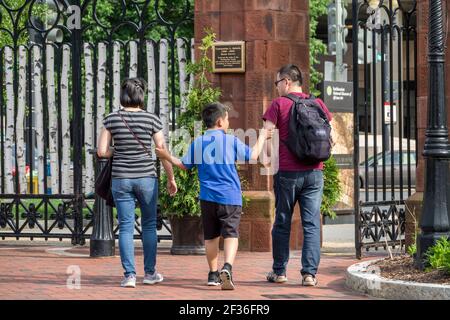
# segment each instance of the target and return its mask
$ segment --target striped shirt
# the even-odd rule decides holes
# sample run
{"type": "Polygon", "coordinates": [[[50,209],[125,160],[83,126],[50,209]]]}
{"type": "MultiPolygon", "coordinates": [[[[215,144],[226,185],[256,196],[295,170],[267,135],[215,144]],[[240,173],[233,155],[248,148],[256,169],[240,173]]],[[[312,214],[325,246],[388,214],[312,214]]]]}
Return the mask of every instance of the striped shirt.
{"type": "Polygon", "coordinates": [[[156,178],[157,174],[155,165],[157,160],[152,151],[152,139],[153,135],[160,131],[163,127],[159,117],[146,111],[130,111],[120,110],[121,114],[132,131],[152,154],[150,155],[135,138],[126,126],[117,112],[110,113],[103,121],[104,127],[111,132],[114,146],[112,173],[112,178],[138,178],[151,176],[156,178]]]}

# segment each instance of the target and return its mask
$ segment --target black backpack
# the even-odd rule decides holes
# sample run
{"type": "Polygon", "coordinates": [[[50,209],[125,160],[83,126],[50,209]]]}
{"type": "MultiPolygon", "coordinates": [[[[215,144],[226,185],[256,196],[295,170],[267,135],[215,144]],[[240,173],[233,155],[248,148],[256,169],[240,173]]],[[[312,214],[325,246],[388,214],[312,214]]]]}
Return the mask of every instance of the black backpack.
{"type": "Polygon", "coordinates": [[[312,95],[307,99],[303,99],[293,94],[289,94],[285,97],[293,101],[290,113],[288,137],[287,141],[283,141],[289,149],[302,163],[310,165],[315,164],[328,159],[331,155],[331,127],[329,121],[325,112],[316,101],[316,98],[312,95]]]}

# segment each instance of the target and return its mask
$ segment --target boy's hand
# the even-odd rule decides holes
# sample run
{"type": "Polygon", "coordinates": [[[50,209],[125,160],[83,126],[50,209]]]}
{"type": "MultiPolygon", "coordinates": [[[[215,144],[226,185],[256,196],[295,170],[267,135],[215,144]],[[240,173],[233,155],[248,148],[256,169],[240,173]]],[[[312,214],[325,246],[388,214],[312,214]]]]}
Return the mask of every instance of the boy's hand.
{"type": "Polygon", "coordinates": [[[175,179],[172,179],[167,181],[167,188],[169,195],[173,197],[177,192],[177,185],[175,179]]]}
{"type": "Polygon", "coordinates": [[[155,147],[155,150],[158,157],[159,158],[162,160],[171,160],[171,155],[165,148],[161,148],[155,147]]]}

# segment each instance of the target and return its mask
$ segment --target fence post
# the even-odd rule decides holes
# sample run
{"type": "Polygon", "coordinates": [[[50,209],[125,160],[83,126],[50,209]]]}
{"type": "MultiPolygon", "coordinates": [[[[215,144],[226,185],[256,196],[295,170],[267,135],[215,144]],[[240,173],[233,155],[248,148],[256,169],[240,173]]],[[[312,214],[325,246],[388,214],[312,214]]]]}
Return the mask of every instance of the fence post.
{"type": "MultiPolygon", "coordinates": [[[[94,207],[93,228],[90,240],[90,257],[98,257],[115,256],[115,238],[113,230],[113,214],[112,207],[107,205],[105,200],[96,194],[95,197],[94,207]]],[[[95,154],[95,174],[96,178],[107,163],[108,159],[100,158],[96,154],[96,149],[88,151],[92,154],[95,154]]]]}
{"type": "MultiPolygon", "coordinates": [[[[85,239],[83,236],[83,209],[84,197],[82,187],[82,153],[83,149],[82,134],[82,114],[83,110],[82,105],[82,85],[81,70],[82,64],[81,58],[83,41],[82,43],[82,31],[81,26],[74,26],[71,31],[71,35],[72,55],[71,59],[72,63],[71,67],[72,71],[72,96],[73,116],[71,133],[73,140],[73,168],[74,198],[75,220],[75,234],[71,244],[78,245],[85,245],[85,239]]],[[[72,6],[78,8],[82,8],[79,0],[72,1],[72,6]]]]}

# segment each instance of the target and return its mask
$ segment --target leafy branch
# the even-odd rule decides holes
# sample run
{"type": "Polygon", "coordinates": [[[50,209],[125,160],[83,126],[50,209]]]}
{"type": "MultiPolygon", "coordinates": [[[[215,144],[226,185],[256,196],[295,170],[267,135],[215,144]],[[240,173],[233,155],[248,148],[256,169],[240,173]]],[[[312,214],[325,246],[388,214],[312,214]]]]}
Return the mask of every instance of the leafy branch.
{"type": "Polygon", "coordinates": [[[323,78],[323,74],[316,69],[316,67],[319,62],[318,57],[322,55],[326,54],[326,46],[322,40],[316,38],[316,33],[318,22],[318,18],[323,15],[327,14],[327,6],[330,1],[328,0],[309,0],[310,35],[309,44],[310,48],[309,52],[310,64],[310,91],[313,95],[318,96],[320,95],[320,91],[316,88],[317,84],[321,82],[323,78]]]}

